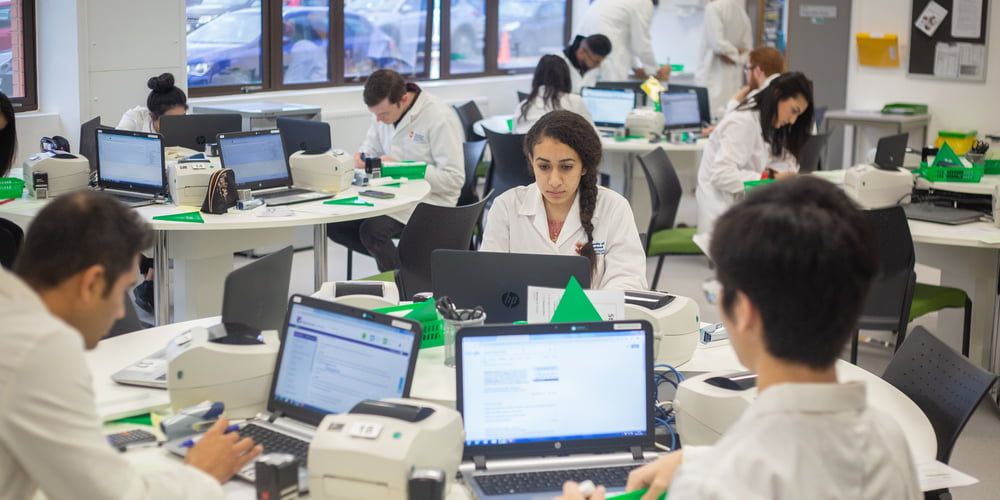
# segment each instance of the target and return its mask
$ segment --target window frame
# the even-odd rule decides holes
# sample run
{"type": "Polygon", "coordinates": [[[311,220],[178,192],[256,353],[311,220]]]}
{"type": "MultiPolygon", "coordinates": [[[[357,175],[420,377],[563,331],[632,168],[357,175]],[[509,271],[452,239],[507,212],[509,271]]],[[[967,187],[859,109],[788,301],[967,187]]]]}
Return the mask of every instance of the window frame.
{"type": "Polygon", "coordinates": [[[37,96],[37,69],[35,0],[12,0],[12,9],[14,2],[20,2],[24,50],[22,63],[25,89],[23,97],[8,96],[12,103],[15,113],[37,111],[38,107],[37,96]]]}

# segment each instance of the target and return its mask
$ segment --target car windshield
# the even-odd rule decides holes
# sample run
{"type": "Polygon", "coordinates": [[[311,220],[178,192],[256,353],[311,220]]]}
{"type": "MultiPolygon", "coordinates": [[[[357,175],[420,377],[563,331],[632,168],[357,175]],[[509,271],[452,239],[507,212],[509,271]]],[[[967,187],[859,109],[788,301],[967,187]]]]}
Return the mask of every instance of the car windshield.
{"type": "Polygon", "coordinates": [[[393,11],[397,8],[398,2],[395,0],[347,0],[345,6],[345,10],[356,12],[389,12],[393,11]]]}
{"type": "Polygon", "coordinates": [[[187,38],[188,42],[212,44],[244,44],[252,42],[261,35],[260,15],[258,11],[245,11],[226,14],[219,17],[188,34],[187,38]]]}

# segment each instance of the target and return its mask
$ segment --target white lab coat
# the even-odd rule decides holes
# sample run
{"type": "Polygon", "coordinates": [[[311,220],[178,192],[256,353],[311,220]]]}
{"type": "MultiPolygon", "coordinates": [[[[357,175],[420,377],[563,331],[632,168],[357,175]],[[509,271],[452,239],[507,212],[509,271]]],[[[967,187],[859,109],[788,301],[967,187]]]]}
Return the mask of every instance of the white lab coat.
{"type": "Polygon", "coordinates": [[[702,499],[706,500],[761,499],[786,500],[847,498],[861,500],[893,499],[904,500],[922,499],[915,468],[907,442],[899,425],[892,417],[867,406],[865,385],[859,381],[842,384],[782,384],[766,388],[714,446],[685,446],[682,463],[676,472],[669,491],[670,500],[702,499]]]}
{"type": "MultiPolygon", "coordinates": [[[[514,188],[497,197],[488,214],[481,251],[537,254],[578,255],[577,249],[588,241],[580,221],[578,193],[556,242],[551,241],[541,192],[536,184],[514,188]]],[[[628,201],[616,192],[600,187],[592,222],[594,226],[593,238],[597,259],[591,283],[591,289],[642,290],[647,289],[646,272],[646,258],[628,201]]]]}
{"type": "MultiPolygon", "coordinates": [[[[782,74],[778,73],[775,73],[766,78],[761,87],[750,90],[747,95],[745,100],[748,102],[755,101],[755,97],[775,79],[782,74]]],[[[723,112],[723,116],[735,110],[741,103],[741,102],[730,97],[723,112]]]]}
{"type": "Polygon", "coordinates": [[[121,130],[133,131],[151,133],[156,133],[150,111],[145,106],[137,106],[126,111],[121,118],[118,124],[115,128],[121,130]]]}
{"type": "MultiPolygon", "coordinates": [[[[390,156],[400,160],[409,160],[428,163],[425,178],[432,189],[423,202],[440,206],[455,206],[465,179],[463,144],[464,135],[456,113],[452,108],[426,91],[422,91],[397,126],[379,122],[373,118],[366,138],[358,150],[369,156],[390,156]]],[[[387,215],[405,225],[414,210],[412,206],[387,215]]]]}
{"type": "Polygon", "coordinates": [[[585,12],[577,33],[584,36],[603,34],[611,40],[612,50],[598,69],[600,81],[626,81],[635,67],[642,67],[649,75],[654,75],[659,69],[652,46],[650,28],[654,11],[654,6],[651,0],[595,0],[585,12]]]}
{"type": "Polygon", "coordinates": [[[69,499],[107,500],[130,499],[223,499],[223,491],[216,479],[193,467],[181,464],[153,471],[141,471],[107,444],[96,409],[92,377],[84,355],[83,339],[77,331],[51,314],[36,293],[13,274],[0,269],[0,316],[3,326],[0,336],[0,421],[0,500],[28,500],[39,490],[52,500],[69,499]]]}
{"type": "Polygon", "coordinates": [[[705,250],[702,241],[707,242],[717,218],[731,206],[743,197],[745,181],[758,180],[767,167],[779,171],[798,171],[797,162],[772,158],[769,145],[763,140],[759,111],[738,109],[726,115],[711,134],[703,152],[698,174],[696,193],[698,212],[698,234],[694,241],[705,250]]]}
{"type": "MultiPolygon", "coordinates": [[[[525,101],[521,101],[516,108],[514,113],[515,119],[515,126],[514,133],[521,134],[527,133],[530,129],[541,117],[556,109],[549,107],[544,99],[545,87],[543,86],[539,88],[539,95],[534,99],[529,108],[525,117],[521,117],[521,107],[525,101]]],[[[592,122],[592,118],[581,96],[570,93],[564,93],[559,98],[559,106],[557,109],[571,111],[585,118],[588,122],[592,122]]]]}
{"type": "Polygon", "coordinates": [[[571,62],[564,52],[561,51],[554,54],[558,56],[564,60],[569,68],[571,79],[571,92],[575,94],[580,94],[585,87],[594,87],[598,79],[600,67],[591,69],[582,74],[571,62]]]}
{"type": "Polygon", "coordinates": [[[714,0],[705,7],[703,37],[702,35],[700,65],[696,73],[696,83],[707,88],[713,116],[721,116],[729,98],[737,92],[742,85],[743,68],[748,58],[748,51],[753,47],[751,23],[742,0],[714,0]],[[719,55],[725,55],[737,63],[726,63],[719,55]],[[740,50],[746,51],[741,55],[740,50]]]}

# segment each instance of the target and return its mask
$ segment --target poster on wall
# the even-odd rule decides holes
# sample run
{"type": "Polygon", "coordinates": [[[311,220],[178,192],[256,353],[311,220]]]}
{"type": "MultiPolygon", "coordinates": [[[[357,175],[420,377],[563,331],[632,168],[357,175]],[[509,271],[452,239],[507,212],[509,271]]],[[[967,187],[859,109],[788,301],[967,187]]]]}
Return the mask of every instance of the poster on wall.
{"type": "Polygon", "coordinates": [[[908,63],[908,75],[913,77],[985,82],[987,70],[988,50],[988,38],[989,0],[912,0],[911,16],[910,49],[908,63]]]}

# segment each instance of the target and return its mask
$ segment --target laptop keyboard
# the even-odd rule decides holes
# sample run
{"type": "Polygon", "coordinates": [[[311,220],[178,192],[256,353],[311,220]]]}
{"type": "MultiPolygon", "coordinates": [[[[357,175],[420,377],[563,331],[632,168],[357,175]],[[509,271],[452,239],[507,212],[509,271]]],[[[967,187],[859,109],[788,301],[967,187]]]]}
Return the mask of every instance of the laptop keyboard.
{"type": "Polygon", "coordinates": [[[589,479],[597,485],[603,485],[609,488],[622,488],[626,486],[629,472],[634,469],[636,465],[614,467],[573,469],[504,474],[476,475],[475,480],[486,495],[502,495],[524,493],[549,492],[561,491],[564,483],[569,480],[578,482],[589,479]]]}
{"type": "Polygon", "coordinates": [[[250,437],[258,444],[262,445],[264,449],[264,453],[285,453],[293,455],[298,459],[300,467],[305,467],[307,463],[308,451],[309,442],[257,425],[250,424],[243,427],[239,432],[241,437],[250,437]]]}

